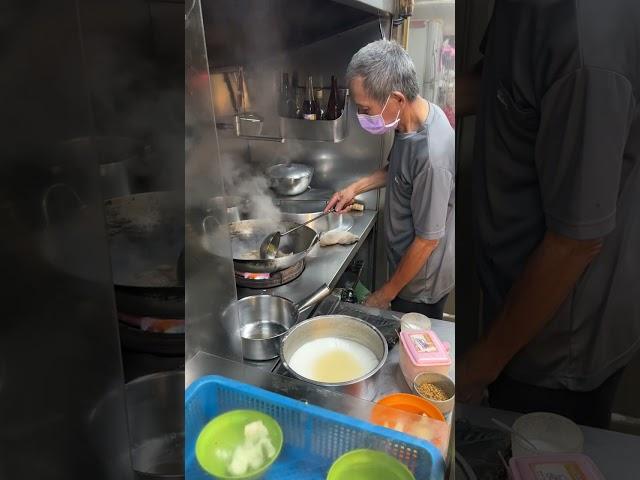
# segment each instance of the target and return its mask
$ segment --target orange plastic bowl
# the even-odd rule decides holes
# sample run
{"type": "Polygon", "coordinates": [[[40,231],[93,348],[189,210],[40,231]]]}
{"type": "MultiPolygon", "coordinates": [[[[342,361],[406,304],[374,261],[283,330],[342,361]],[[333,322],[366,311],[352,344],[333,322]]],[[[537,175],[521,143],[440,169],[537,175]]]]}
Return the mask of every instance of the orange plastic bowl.
{"type": "Polygon", "coordinates": [[[386,426],[385,424],[394,423],[398,415],[391,408],[418,415],[425,415],[430,418],[444,422],[445,418],[437,407],[427,400],[416,395],[403,393],[398,393],[386,396],[379,400],[372,410],[371,421],[376,424],[386,426]]]}
{"type": "Polygon", "coordinates": [[[373,407],[370,419],[372,423],[417,437],[432,442],[446,457],[449,432],[449,427],[439,409],[429,401],[415,395],[400,393],[402,394],[393,394],[383,398],[373,407]],[[407,415],[401,412],[409,413],[414,415],[407,415]]]}

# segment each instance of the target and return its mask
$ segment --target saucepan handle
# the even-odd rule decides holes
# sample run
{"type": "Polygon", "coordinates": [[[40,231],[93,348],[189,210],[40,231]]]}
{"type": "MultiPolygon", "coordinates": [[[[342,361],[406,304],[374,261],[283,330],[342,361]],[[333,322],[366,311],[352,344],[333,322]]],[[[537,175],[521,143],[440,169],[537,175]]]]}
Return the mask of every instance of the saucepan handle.
{"type": "Polygon", "coordinates": [[[331,289],[326,285],[328,284],[323,284],[319,289],[315,291],[309,296],[305,298],[295,305],[299,312],[301,312],[310,308],[325,298],[331,293],[331,289]]]}

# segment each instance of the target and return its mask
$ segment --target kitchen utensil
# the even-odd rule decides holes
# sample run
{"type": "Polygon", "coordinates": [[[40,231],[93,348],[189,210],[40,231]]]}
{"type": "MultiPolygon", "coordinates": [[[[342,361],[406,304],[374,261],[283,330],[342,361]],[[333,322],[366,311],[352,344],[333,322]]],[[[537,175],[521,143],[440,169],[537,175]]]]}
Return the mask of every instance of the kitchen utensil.
{"type": "Polygon", "coordinates": [[[242,350],[244,358],[251,360],[268,360],[278,357],[280,353],[281,337],[297,322],[300,313],[316,304],[330,294],[330,290],[325,283],[322,287],[300,302],[296,304],[285,298],[272,295],[259,295],[246,297],[238,301],[236,305],[241,326],[240,333],[242,341],[242,350]]]}
{"type": "Polygon", "coordinates": [[[388,347],[385,339],[378,329],[364,321],[354,317],[339,315],[327,315],[314,317],[297,324],[283,337],[281,348],[281,359],[284,366],[296,377],[307,382],[325,387],[333,387],[348,391],[353,389],[347,388],[353,385],[362,385],[370,378],[377,374],[386,361],[388,353],[388,347]],[[358,343],[369,349],[378,358],[378,365],[366,374],[348,381],[332,383],[318,381],[304,377],[293,369],[290,364],[293,354],[306,343],[321,338],[338,338],[350,340],[358,343]]]}
{"type": "Polygon", "coordinates": [[[287,164],[278,164],[268,168],[266,174],[270,181],[271,188],[275,190],[278,194],[286,196],[294,196],[306,191],[310,184],[314,171],[312,167],[303,164],[293,163],[287,164]]]}
{"type": "Polygon", "coordinates": [[[415,477],[405,465],[386,453],[374,450],[364,449],[359,449],[348,452],[337,459],[331,467],[327,476],[327,480],[415,480],[415,477]]]}
{"type": "Polygon", "coordinates": [[[143,288],[166,288],[183,289],[178,280],[177,259],[184,244],[184,196],[176,192],[150,192],[107,200],[104,206],[111,257],[113,280],[115,286],[143,288]]]}
{"type": "Polygon", "coordinates": [[[445,459],[433,444],[403,433],[381,428],[363,420],[291,398],[292,393],[303,395],[305,391],[313,392],[313,387],[302,388],[281,378],[263,388],[216,375],[205,375],[191,383],[185,393],[185,418],[186,428],[185,465],[186,477],[190,479],[208,478],[196,460],[195,445],[197,436],[211,419],[225,412],[238,409],[249,409],[258,410],[271,416],[282,426],[284,434],[283,451],[264,478],[281,480],[324,479],[332,461],[348,451],[365,447],[383,451],[409,466],[416,477],[421,480],[442,480],[445,476],[445,459]]]}
{"type": "Polygon", "coordinates": [[[131,448],[131,459],[137,479],[184,479],[184,385],[185,379],[183,370],[157,373],[140,377],[130,382],[125,386],[131,448]]]}
{"type": "Polygon", "coordinates": [[[412,435],[434,444],[442,453],[446,457],[448,449],[449,427],[440,411],[429,401],[415,395],[403,393],[398,393],[386,396],[379,400],[371,411],[370,420],[374,424],[412,435]]]}
{"type": "Polygon", "coordinates": [[[256,113],[248,112],[243,112],[234,116],[234,123],[237,136],[260,136],[262,132],[264,118],[256,113]]]}
{"type": "Polygon", "coordinates": [[[428,372],[418,374],[414,380],[412,386],[415,393],[437,407],[444,416],[453,409],[455,399],[455,385],[453,381],[450,377],[437,373],[428,372]],[[447,400],[437,400],[423,395],[418,391],[418,386],[424,383],[430,383],[442,389],[447,396],[447,400]]]}
{"type": "Polygon", "coordinates": [[[425,315],[415,312],[405,313],[401,318],[401,330],[405,332],[414,331],[420,331],[431,330],[431,322],[430,318],[425,315]]]}
{"type": "Polygon", "coordinates": [[[270,416],[255,410],[233,410],[216,417],[207,424],[198,435],[195,446],[195,452],[196,458],[202,468],[210,474],[219,479],[226,480],[251,480],[261,478],[280,455],[284,441],[282,429],[276,420],[270,416]],[[259,469],[248,472],[244,475],[230,475],[228,469],[230,458],[226,460],[215,454],[217,450],[224,450],[231,453],[245,441],[244,426],[255,421],[261,421],[267,429],[269,438],[277,453],[271,458],[265,458],[266,463],[259,469]]]}
{"type": "Polygon", "coordinates": [[[527,445],[533,452],[540,453],[536,445],[532,443],[529,439],[519,432],[495,418],[492,418],[492,422],[502,429],[510,433],[515,436],[520,440],[527,444],[527,445]]]}
{"type": "MultiPolygon", "coordinates": [[[[311,221],[307,225],[319,234],[335,230],[344,231],[348,231],[354,226],[354,220],[352,215],[339,214],[332,212],[325,216],[311,221]]],[[[315,213],[298,213],[282,211],[281,217],[283,221],[288,221],[301,224],[304,223],[315,216],[320,214],[322,211],[315,213]]]]}
{"type": "Polygon", "coordinates": [[[477,477],[468,463],[461,454],[457,451],[455,451],[455,474],[453,478],[459,480],[477,480],[477,477]]]}
{"type": "Polygon", "coordinates": [[[513,424],[512,429],[519,434],[512,435],[512,451],[514,457],[532,455],[544,453],[582,453],[584,438],[580,427],[568,418],[553,413],[537,412],[520,416],[513,424]],[[533,450],[529,444],[522,440],[522,436],[526,437],[538,450],[533,450]]]}
{"type": "Polygon", "coordinates": [[[512,457],[509,461],[511,477],[512,480],[565,479],[598,480],[603,480],[606,478],[590,458],[583,454],[566,454],[547,454],[530,457],[512,457]]]}
{"type": "Polygon", "coordinates": [[[279,248],[281,237],[287,235],[312,222],[326,216],[334,211],[333,209],[308,220],[301,224],[294,227],[283,233],[277,231],[267,235],[261,244],[260,249],[260,258],[267,259],[271,259],[275,258],[279,248]]]}
{"type": "MultiPolygon", "coordinates": [[[[281,241],[280,252],[274,259],[261,259],[259,251],[260,245],[266,235],[275,230],[287,230],[298,225],[291,222],[275,222],[267,220],[246,220],[229,224],[228,228],[231,239],[231,245],[234,267],[237,272],[260,273],[271,273],[283,270],[294,265],[303,260],[318,240],[316,232],[305,226],[288,235],[281,241]]],[[[204,238],[204,249],[224,257],[229,254],[220,250],[219,244],[216,240],[220,234],[220,226],[211,227],[205,220],[204,227],[207,234],[204,238]]]]}
{"type": "Polygon", "coordinates": [[[429,400],[424,399],[416,395],[404,393],[395,393],[384,397],[378,401],[371,414],[371,421],[379,425],[383,425],[390,420],[394,420],[395,413],[392,409],[398,410],[417,415],[425,415],[430,418],[444,422],[445,420],[443,415],[437,407],[429,400]]]}
{"type": "Polygon", "coordinates": [[[424,331],[402,331],[400,334],[401,348],[400,357],[400,366],[408,385],[412,385],[413,381],[419,373],[428,372],[439,373],[445,376],[448,372],[452,362],[448,350],[448,346],[439,339],[436,333],[431,330],[424,331]]]}

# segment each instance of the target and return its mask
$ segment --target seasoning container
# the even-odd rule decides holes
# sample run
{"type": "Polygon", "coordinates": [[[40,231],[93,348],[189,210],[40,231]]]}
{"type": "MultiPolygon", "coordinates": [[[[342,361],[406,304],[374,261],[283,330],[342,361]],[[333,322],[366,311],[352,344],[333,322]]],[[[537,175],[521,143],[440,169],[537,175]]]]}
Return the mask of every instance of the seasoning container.
{"type": "Polygon", "coordinates": [[[438,408],[443,415],[448,414],[453,409],[455,400],[455,385],[452,379],[447,376],[437,373],[428,372],[418,374],[414,380],[412,386],[417,395],[427,400],[438,408]]]}
{"type": "Polygon", "coordinates": [[[400,357],[400,366],[408,385],[412,385],[414,380],[418,374],[427,372],[436,373],[447,375],[451,364],[451,360],[447,347],[432,330],[427,330],[423,331],[415,331],[401,332],[400,337],[402,347],[400,357]]]}
{"type": "Polygon", "coordinates": [[[509,466],[511,471],[510,479],[515,480],[562,479],[599,480],[604,480],[604,476],[590,458],[583,454],[546,454],[530,457],[515,457],[510,459],[509,466]]]}

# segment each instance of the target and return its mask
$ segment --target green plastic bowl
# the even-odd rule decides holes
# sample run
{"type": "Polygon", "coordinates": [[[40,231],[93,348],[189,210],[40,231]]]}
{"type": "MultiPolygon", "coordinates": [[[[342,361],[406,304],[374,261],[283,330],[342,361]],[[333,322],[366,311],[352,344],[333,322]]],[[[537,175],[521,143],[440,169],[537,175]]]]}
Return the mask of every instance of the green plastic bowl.
{"type": "Polygon", "coordinates": [[[196,457],[201,467],[210,474],[222,480],[252,480],[260,478],[266,472],[279,456],[283,445],[283,435],[280,425],[271,417],[258,411],[250,410],[235,410],[220,415],[211,420],[200,433],[196,441],[195,449],[196,457]],[[233,476],[228,473],[228,465],[231,460],[222,460],[215,453],[217,449],[224,449],[232,453],[235,448],[244,442],[244,428],[247,424],[258,420],[262,421],[268,431],[270,439],[277,453],[260,469],[247,472],[244,476],[233,476]]]}
{"type": "Polygon", "coordinates": [[[361,449],[348,452],[337,459],[333,464],[328,473],[327,480],[415,480],[415,477],[405,465],[386,453],[367,449],[361,449]]]}

